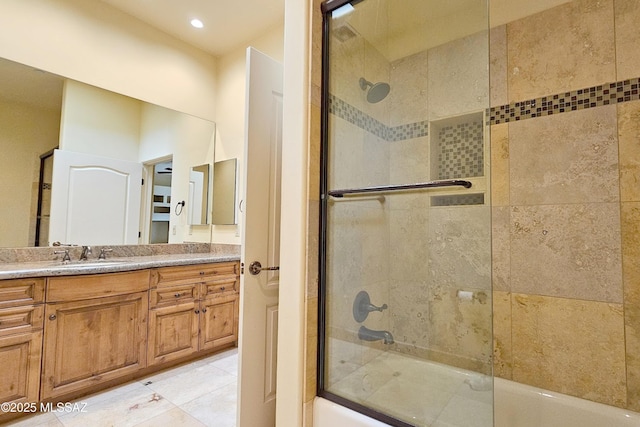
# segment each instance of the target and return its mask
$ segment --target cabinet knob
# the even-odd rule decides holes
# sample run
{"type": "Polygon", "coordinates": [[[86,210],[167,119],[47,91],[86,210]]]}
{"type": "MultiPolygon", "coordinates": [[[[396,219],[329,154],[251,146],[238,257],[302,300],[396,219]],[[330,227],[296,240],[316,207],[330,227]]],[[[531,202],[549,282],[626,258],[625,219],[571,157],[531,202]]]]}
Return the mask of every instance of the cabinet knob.
{"type": "Polygon", "coordinates": [[[207,309],[205,308],[203,308],[202,311],[204,313],[206,313],[207,309]]]}
{"type": "Polygon", "coordinates": [[[49,317],[49,320],[54,320],[58,317],[54,314],[51,314],[49,317]]]}
{"type": "Polygon", "coordinates": [[[197,309],[195,311],[196,314],[199,314],[200,311],[197,309]]]}
{"type": "Polygon", "coordinates": [[[224,291],[225,289],[225,287],[223,286],[219,288],[221,289],[219,290],[224,291]]]}
{"type": "Polygon", "coordinates": [[[173,296],[175,296],[175,298],[180,298],[181,297],[181,293],[177,293],[173,296]]]}

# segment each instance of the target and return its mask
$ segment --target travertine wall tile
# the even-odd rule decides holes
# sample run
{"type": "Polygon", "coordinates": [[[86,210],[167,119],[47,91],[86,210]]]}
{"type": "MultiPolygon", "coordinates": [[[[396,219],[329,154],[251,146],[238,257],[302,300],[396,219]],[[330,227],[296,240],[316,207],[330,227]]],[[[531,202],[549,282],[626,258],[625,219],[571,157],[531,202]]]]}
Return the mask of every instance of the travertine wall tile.
{"type": "Polygon", "coordinates": [[[350,123],[342,119],[332,115],[329,121],[329,159],[328,184],[330,189],[348,188],[364,186],[365,182],[363,167],[364,163],[363,158],[365,131],[350,123]]]}
{"type": "Polygon", "coordinates": [[[308,206],[307,229],[307,264],[306,275],[307,279],[306,298],[314,298],[318,297],[319,279],[319,239],[320,203],[314,200],[309,200],[308,206]]]}
{"type": "MultiPolygon", "coordinates": [[[[640,101],[623,103],[618,105],[618,123],[620,170],[620,196],[622,201],[640,201],[640,101]]],[[[637,72],[640,74],[640,65],[637,72]]]]}
{"type": "Polygon", "coordinates": [[[509,123],[510,205],[526,205],[601,202],[613,202],[619,200],[618,158],[616,106],[603,107],[509,123]]]}
{"type": "Polygon", "coordinates": [[[623,266],[625,322],[626,353],[628,400],[628,407],[636,411],[640,411],[640,245],[640,202],[623,202],[621,208],[622,245],[623,261],[623,266]]]}
{"type": "Polygon", "coordinates": [[[304,402],[312,401],[316,394],[317,362],[318,325],[317,321],[318,309],[318,298],[308,298],[306,302],[306,328],[305,351],[305,369],[304,402]]]}
{"type": "Polygon", "coordinates": [[[509,103],[507,89],[507,37],[506,24],[490,29],[490,42],[489,55],[490,61],[489,65],[490,87],[490,106],[497,106],[509,103]]]}
{"type": "Polygon", "coordinates": [[[388,248],[390,275],[394,280],[393,287],[406,282],[420,283],[428,280],[429,270],[428,262],[429,246],[426,242],[429,222],[429,210],[418,209],[392,210],[389,214],[390,218],[389,231],[389,244],[388,248]]]}
{"type": "Polygon", "coordinates": [[[624,322],[622,305],[598,302],[516,294],[512,294],[512,308],[513,380],[527,384],[603,403],[623,407],[627,404],[624,352],[624,322]]]}
{"type": "Polygon", "coordinates": [[[428,264],[430,281],[434,287],[441,286],[451,287],[457,289],[491,290],[491,211],[489,206],[455,206],[451,207],[434,208],[430,210],[428,238],[427,242],[429,250],[428,264]]]}
{"type": "Polygon", "coordinates": [[[363,112],[384,123],[389,123],[389,110],[390,106],[389,95],[381,101],[376,103],[371,103],[366,100],[366,95],[367,91],[361,89],[359,83],[360,76],[373,83],[382,82],[389,83],[390,79],[390,64],[386,58],[370,43],[366,40],[364,48],[364,67],[359,73],[351,77],[351,78],[357,85],[361,93],[360,95],[363,102],[363,112]]]}
{"type": "Polygon", "coordinates": [[[512,332],[511,315],[511,294],[507,292],[497,291],[493,291],[493,359],[494,375],[501,378],[512,379],[512,347],[511,336],[512,332]]]}
{"type": "MultiPolygon", "coordinates": [[[[418,349],[429,349],[430,337],[433,332],[430,326],[430,317],[429,284],[426,282],[418,282],[398,281],[392,280],[390,284],[390,294],[389,298],[390,330],[393,334],[395,342],[399,344],[418,349]]],[[[399,350],[403,352],[404,348],[399,350]]]]}
{"type": "Polygon", "coordinates": [[[474,292],[474,297],[470,300],[463,300],[459,298],[455,287],[442,285],[436,283],[429,286],[429,349],[434,352],[441,353],[441,362],[470,369],[475,365],[479,367],[490,367],[493,350],[492,331],[491,301],[492,295],[490,290],[474,292]],[[465,365],[460,365],[461,360],[465,365]]]}
{"type": "Polygon", "coordinates": [[[456,207],[431,208],[429,220],[428,248],[429,283],[428,287],[429,305],[429,347],[432,351],[452,356],[447,363],[456,363],[455,358],[461,358],[489,365],[492,352],[491,326],[491,263],[490,208],[485,206],[454,206],[456,207]],[[466,300],[459,297],[458,291],[473,291],[474,299],[466,300]]]}
{"type": "Polygon", "coordinates": [[[509,206],[509,199],[510,195],[509,184],[510,175],[509,166],[509,125],[505,123],[491,126],[490,134],[491,154],[490,168],[491,182],[491,202],[492,206],[509,206]]]}
{"type": "Polygon", "coordinates": [[[492,267],[492,285],[494,291],[504,291],[508,292],[511,290],[510,263],[510,207],[492,207],[492,231],[491,235],[492,243],[492,255],[491,259],[492,267]]]}
{"type": "Polygon", "coordinates": [[[615,23],[617,79],[619,80],[640,77],[640,50],[638,50],[638,44],[640,41],[640,34],[637,25],[640,20],[640,3],[636,0],[615,0],[615,23]]]}
{"type": "Polygon", "coordinates": [[[320,5],[325,0],[311,0],[311,33],[311,62],[310,77],[312,86],[321,87],[322,83],[322,30],[323,20],[320,5]]]}
{"type": "Polygon", "coordinates": [[[482,32],[430,49],[428,56],[428,105],[429,119],[433,120],[470,112],[485,110],[489,105],[489,74],[487,65],[488,39],[488,32],[482,32]]]}
{"type": "MultiPolygon", "coordinates": [[[[429,181],[430,176],[429,171],[430,160],[429,137],[421,137],[402,140],[393,142],[390,146],[389,161],[389,182],[396,184],[420,182],[429,181]]],[[[412,202],[421,203],[423,207],[428,206],[429,200],[428,195],[424,193],[420,194],[417,193],[408,195],[406,194],[398,194],[388,198],[388,205],[390,209],[408,208],[412,202]]]]}
{"type": "Polygon", "coordinates": [[[391,89],[389,96],[390,109],[389,122],[389,126],[395,126],[422,121],[428,117],[427,109],[428,91],[428,57],[427,50],[391,63],[390,79],[391,89]]]}
{"type": "Polygon", "coordinates": [[[597,204],[545,205],[541,206],[515,206],[511,208],[511,292],[622,303],[622,293],[619,203],[599,203],[597,204]]]}
{"type": "Polygon", "coordinates": [[[321,108],[311,104],[310,109],[310,124],[309,147],[309,157],[307,169],[308,184],[308,200],[320,200],[320,176],[321,164],[320,160],[321,156],[321,137],[320,133],[321,123],[321,108]]]}
{"type": "Polygon", "coordinates": [[[508,93],[510,102],[520,101],[561,92],[578,89],[616,80],[614,34],[614,23],[613,0],[575,0],[570,2],[520,20],[507,24],[508,50],[508,93]]]}
{"type": "Polygon", "coordinates": [[[362,111],[364,110],[366,101],[362,91],[359,86],[359,78],[363,75],[365,64],[364,51],[366,42],[361,36],[357,36],[342,42],[338,41],[335,37],[330,39],[330,48],[332,60],[329,63],[329,92],[362,111]]]}

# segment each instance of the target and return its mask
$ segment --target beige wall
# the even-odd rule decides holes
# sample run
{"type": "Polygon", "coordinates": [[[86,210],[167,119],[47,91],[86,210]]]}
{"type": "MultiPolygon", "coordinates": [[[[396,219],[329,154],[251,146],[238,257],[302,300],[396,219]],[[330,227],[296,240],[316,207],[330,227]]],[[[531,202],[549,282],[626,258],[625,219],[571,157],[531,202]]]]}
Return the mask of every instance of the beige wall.
{"type": "Polygon", "coordinates": [[[137,20],[98,1],[72,0],[7,0],[2,2],[2,13],[0,17],[0,56],[66,77],[152,103],[215,121],[216,103],[215,58],[137,20]]]}
{"type": "Polygon", "coordinates": [[[70,151],[79,152],[133,162],[138,162],[140,147],[140,131],[142,103],[138,100],[107,91],[71,80],[66,80],[64,86],[60,132],[60,149],[70,151]]]}
{"type": "MultiPolygon", "coordinates": [[[[251,46],[279,61],[283,61],[284,41],[283,25],[279,25],[267,32],[261,37],[243,44],[219,59],[216,71],[217,76],[216,117],[216,142],[215,157],[217,161],[233,158],[238,158],[238,193],[242,194],[244,179],[244,168],[245,102],[245,96],[246,74],[245,67],[247,47],[251,46]]],[[[212,243],[241,244],[239,225],[220,225],[213,228],[212,243]]]]}
{"type": "Polygon", "coordinates": [[[0,100],[0,145],[2,152],[0,159],[0,168],[3,178],[0,182],[0,200],[4,201],[5,209],[0,210],[0,233],[3,247],[21,247],[34,245],[40,161],[38,157],[57,146],[60,127],[60,112],[55,110],[45,110],[33,106],[0,100]]]}

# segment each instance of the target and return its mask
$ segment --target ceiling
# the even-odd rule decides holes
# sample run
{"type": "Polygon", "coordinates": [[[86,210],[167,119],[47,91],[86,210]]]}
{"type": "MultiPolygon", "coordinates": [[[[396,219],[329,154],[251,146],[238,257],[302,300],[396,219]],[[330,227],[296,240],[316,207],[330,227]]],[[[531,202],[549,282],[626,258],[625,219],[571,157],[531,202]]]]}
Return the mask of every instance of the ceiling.
{"type": "Polygon", "coordinates": [[[215,56],[220,56],[259,36],[267,30],[284,23],[284,0],[100,0],[156,28],[215,56]],[[190,20],[198,17],[204,24],[204,28],[198,29],[191,26],[190,20]]]}

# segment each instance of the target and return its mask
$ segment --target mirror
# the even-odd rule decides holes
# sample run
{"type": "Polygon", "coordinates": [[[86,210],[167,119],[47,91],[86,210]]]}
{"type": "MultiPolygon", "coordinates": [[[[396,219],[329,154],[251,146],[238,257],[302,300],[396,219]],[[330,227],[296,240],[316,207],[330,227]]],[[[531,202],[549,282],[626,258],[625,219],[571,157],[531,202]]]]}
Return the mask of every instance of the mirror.
{"type": "MultiPolygon", "coordinates": [[[[0,161],[0,197],[7,202],[0,205],[0,247],[50,246],[55,241],[71,244],[119,244],[152,243],[153,165],[172,158],[172,167],[164,170],[174,178],[167,200],[189,200],[191,165],[214,163],[215,123],[95,87],[0,58],[0,145],[4,151],[0,161]],[[97,237],[89,242],[87,235],[83,233],[73,241],[67,239],[75,234],[56,235],[52,241],[49,236],[50,230],[60,230],[59,224],[77,224],[70,213],[60,214],[58,199],[63,195],[77,206],[86,229],[95,229],[96,225],[86,225],[100,208],[93,205],[98,196],[88,202],[66,192],[67,185],[55,185],[56,173],[55,153],[51,167],[51,154],[55,148],[59,152],[137,163],[144,183],[141,199],[133,220],[123,221],[136,230],[132,241],[103,241],[105,237],[97,237]]],[[[172,211],[168,219],[168,243],[197,242],[211,242],[210,227],[192,227],[186,215],[177,215],[172,211]]],[[[111,206],[125,206],[130,210],[129,201],[114,201],[112,196],[111,206]]],[[[198,224],[207,224],[207,214],[200,212],[198,224]]],[[[113,195],[107,191],[95,189],[106,195],[113,195]]],[[[199,199],[205,200],[203,188],[199,199]]],[[[68,210],[71,203],[62,208],[68,210]]],[[[82,191],[76,194],[90,194],[82,191]]]]}
{"type": "Polygon", "coordinates": [[[205,225],[209,224],[208,218],[209,206],[210,172],[210,163],[192,167],[191,166],[189,180],[189,223],[192,225],[205,225]]]}
{"type": "Polygon", "coordinates": [[[236,213],[237,159],[230,159],[228,160],[214,162],[212,223],[218,225],[231,225],[236,224],[236,213]]]}

